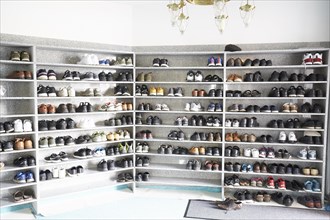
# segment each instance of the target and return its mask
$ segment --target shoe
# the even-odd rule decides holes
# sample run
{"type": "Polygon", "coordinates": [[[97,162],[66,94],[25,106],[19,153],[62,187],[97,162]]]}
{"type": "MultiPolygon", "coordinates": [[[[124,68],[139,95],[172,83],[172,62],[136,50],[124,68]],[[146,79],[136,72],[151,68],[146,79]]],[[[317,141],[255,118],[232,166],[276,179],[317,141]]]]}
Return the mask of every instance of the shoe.
{"type": "Polygon", "coordinates": [[[322,53],[315,53],[312,58],[313,65],[322,65],[323,63],[322,57],[322,53]]]}

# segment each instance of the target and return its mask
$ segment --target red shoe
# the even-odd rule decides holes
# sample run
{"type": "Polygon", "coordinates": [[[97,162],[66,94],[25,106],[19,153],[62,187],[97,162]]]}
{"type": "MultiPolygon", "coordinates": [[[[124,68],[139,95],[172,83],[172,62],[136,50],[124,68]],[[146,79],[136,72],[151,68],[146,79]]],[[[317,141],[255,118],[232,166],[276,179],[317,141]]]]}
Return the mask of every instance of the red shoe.
{"type": "Polygon", "coordinates": [[[269,176],[267,179],[267,188],[273,188],[271,189],[275,188],[274,180],[272,176],[269,176]]]}
{"type": "Polygon", "coordinates": [[[286,190],[286,186],[285,181],[281,178],[280,177],[277,181],[278,189],[282,189],[286,190]]]}

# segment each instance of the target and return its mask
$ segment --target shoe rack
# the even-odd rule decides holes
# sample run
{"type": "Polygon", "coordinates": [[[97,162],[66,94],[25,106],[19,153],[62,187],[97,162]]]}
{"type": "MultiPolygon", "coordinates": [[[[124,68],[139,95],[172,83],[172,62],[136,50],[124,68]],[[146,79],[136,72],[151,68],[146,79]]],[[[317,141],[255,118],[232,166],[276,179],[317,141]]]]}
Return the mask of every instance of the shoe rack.
{"type": "MultiPolygon", "coordinates": [[[[5,162],[5,167],[0,172],[1,208],[32,202],[38,212],[39,202],[44,199],[95,188],[128,186],[134,190],[140,187],[159,186],[179,187],[212,190],[218,200],[231,197],[238,191],[248,190],[253,196],[259,191],[271,193],[278,192],[292,196],[295,201],[291,207],[306,208],[297,203],[297,197],[306,195],[324,198],[326,150],[329,98],[329,49],[307,49],[229,52],[210,51],[202,52],[169,52],[141,53],[28,45],[2,42],[0,60],[1,67],[0,82],[6,89],[6,94],[1,97],[1,122],[28,119],[32,121],[34,131],[19,133],[0,133],[1,141],[13,140],[17,138],[24,138],[33,140],[33,149],[16,150],[0,153],[1,161],[5,162]],[[275,188],[260,187],[244,186],[226,186],[225,179],[235,175],[241,180],[249,180],[254,177],[266,180],[270,175],[276,180],[280,177],[288,181],[296,180],[303,184],[309,180],[316,179],[320,184],[321,192],[294,191],[275,188]],[[130,140],[108,141],[39,148],[39,139],[46,137],[71,136],[75,139],[82,135],[91,135],[95,132],[102,131],[106,134],[122,129],[129,130],[130,140]],[[282,174],[247,172],[241,172],[242,164],[253,165],[257,162],[270,164],[297,165],[301,168],[312,167],[318,169],[319,173],[315,176],[300,174],[282,174]],[[124,141],[134,144],[135,152],[121,155],[96,157],[85,159],[75,159],[73,153],[88,146],[91,150],[101,147],[115,146],[124,141]],[[114,72],[114,79],[121,72],[129,72],[133,74],[133,81],[108,81],[62,80],[65,70],[78,71],[83,74],[87,72],[114,72]],[[96,123],[94,127],[39,131],[38,121],[43,120],[56,120],[70,118],[77,123],[83,119],[91,119],[96,123]],[[85,65],[77,63],[82,55],[87,54],[95,54],[100,58],[111,56],[132,57],[133,66],[85,65]],[[53,104],[56,108],[61,104],[71,103],[77,106],[82,102],[89,102],[94,108],[92,112],[38,114],[38,107],[42,104],[53,104]],[[323,97],[268,97],[272,87],[289,89],[291,86],[322,90],[323,97]],[[317,129],[295,128],[271,128],[266,125],[272,120],[281,120],[285,121],[297,118],[302,123],[309,119],[321,121],[323,126],[317,129]],[[321,81],[268,81],[274,71],[291,73],[320,74],[325,78],[321,81]],[[40,181],[39,172],[47,169],[51,171],[55,168],[71,169],[82,165],[84,175],[40,181]],[[293,156],[289,159],[244,157],[244,150],[273,147],[275,153],[281,149],[286,150],[293,156]],[[55,87],[56,91],[62,88],[71,86],[77,92],[75,97],[38,97],[37,90],[39,85],[55,87]],[[135,167],[123,168],[118,167],[114,170],[98,171],[97,166],[102,159],[119,161],[124,158],[132,159],[135,167]],[[226,61],[231,58],[252,59],[266,59],[272,61],[272,66],[227,66],[226,61]],[[109,102],[132,102],[133,111],[98,111],[98,106],[109,102]],[[234,104],[243,105],[239,108],[246,108],[250,105],[257,105],[261,108],[265,105],[275,105],[280,112],[268,112],[228,111],[234,104]],[[259,127],[226,127],[226,119],[242,119],[256,117],[259,127]],[[303,54],[307,52],[319,52],[323,54],[323,65],[302,65],[303,54]],[[128,115],[134,119],[134,125],[104,126],[104,120],[123,116],[128,115]],[[253,73],[260,71],[263,81],[241,82],[226,82],[229,77],[234,74],[243,80],[247,73],[253,73]],[[18,184],[11,181],[16,173],[31,170],[34,174],[35,182],[18,184]],[[26,167],[15,167],[12,162],[15,158],[30,155],[36,158],[36,166],[26,167]],[[321,144],[307,144],[299,142],[306,131],[318,132],[321,136],[321,144]],[[163,95],[149,96],[136,96],[136,87],[163,88],[163,95]],[[13,193],[31,188],[35,194],[34,199],[18,202],[13,202],[13,193]],[[228,90],[236,91],[257,90],[261,93],[259,97],[225,97],[228,90]],[[31,61],[9,61],[10,51],[29,51],[31,61]],[[69,160],[58,163],[47,163],[43,158],[62,151],[68,155],[69,160]],[[55,70],[58,80],[37,80],[38,69],[55,70]],[[301,106],[307,102],[323,106],[321,113],[300,113],[301,106]],[[297,157],[298,152],[307,147],[316,151],[316,160],[304,160],[297,157]],[[295,132],[298,143],[278,142],[279,134],[284,131],[288,137],[289,132],[295,132]],[[32,71],[32,79],[13,79],[8,76],[15,71],[32,71]],[[200,82],[186,80],[188,71],[202,72],[204,80],[200,82]],[[195,140],[196,132],[206,135],[220,133],[220,140],[195,140]],[[131,96],[115,96],[114,91],[117,85],[126,85],[131,96]],[[99,89],[103,96],[83,96],[77,95],[89,88],[99,89]],[[212,56],[222,58],[222,66],[207,67],[208,59],[212,56]],[[222,96],[193,96],[204,89],[206,95],[212,89],[222,91],[222,96]],[[282,108],[285,103],[295,103],[298,107],[298,112],[282,112],[282,108]],[[154,58],[167,59],[169,67],[153,67],[154,58]],[[234,157],[226,156],[226,149],[230,146],[237,146],[239,154],[234,157]],[[191,125],[192,116],[202,116],[206,121],[200,126],[191,125]],[[274,143],[263,143],[258,141],[261,135],[271,135],[274,143]],[[206,122],[209,117],[216,117],[221,122],[216,126],[208,126],[206,122]],[[168,91],[172,89],[182,88],[182,96],[168,96],[168,91]],[[225,170],[229,162],[240,165],[238,172],[225,170]],[[146,124],[148,116],[160,118],[160,124],[146,124]],[[244,134],[255,135],[256,142],[243,142],[244,134]],[[189,123],[182,126],[175,124],[178,117],[186,117],[189,123]],[[136,181],[122,182],[125,173],[130,173],[136,181]],[[180,140],[169,139],[168,135],[174,131],[180,134],[180,140]],[[140,73],[150,74],[148,81],[141,81],[138,77],[140,73]],[[170,110],[155,110],[157,104],[165,104],[170,110]],[[218,104],[218,111],[207,111],[211,103],[218,104]],[[149,104],[151,109],[142,111],[138,108],[140,104],[149,104]],[[229,141],[225,136],[229,133],[235,134],[235,141],[229,141]],[[137,150],[140,145],[149,146],[141,152],[137,150]],[[216,76],[213,81],[205,81],[207,76],[216,76]],[[147,161],[140,164],[137,158],[147,161]],[[164,153],[158,148],[163,145],[164,153]],[[196,106],[191,108],[193,102],[196,106]],[[205,151],[205,155],[199,153],[205,151]]],[[[260,205],[279,205],[274,202],[254,203],[260,205]]]]}
{"type": "Polygon", "coordinates": [[[131,117],[133,123],[134,115],[134,107],[130,110],[99,110],[107,103],[129,103],[134,106],[133,90],[134,81],[117,81],[121,72],[130,73],[134,80],[134,65],[93,65],[77,64],[79,58],[86,54],[94,54],[101,59],[108,57],[114,58],[119,57],[129,57],[134,61],[134,54],[130,52],[68,48],[12,44],[1,44],[1,85],[6,87],[7,93],[1,100],[1,122],[18,118],[25,119],[32,119],[34,131],[26,133],[1,133],[1,140],[13,139],[27,136],[33,139],[34,146],[33,150],[15,150],[8,152],[0,152],[1,159],[5,164],[5,168],[1,172],[1,208],[18,205],[25,203],[31,203],[40,211],[37,201],[76,192],[84,191],[93,188],[118,187],[127,186],[134,190],[134,181],[117,180],[120,174],[130,173],[133,178],[135,174],[133,165],[129,167],[120,167],[119,162],[125,159],[134,161],[134,152],[122,153],[115,155],[104,154],[83,159],[78,159],[73,156],[76,151],[83,148],[88,148],[93,151],[100,147],[105,149],[126,144],[135,146],[133,135],[135,129],[133,124],[119,125],[113,125],[105,124],[105,121],[111,118],[131,117]],[[112,140],[108,138],[100,141],[81,144],[74,142],[69,145],[46,147],[39,147],[39,140],[44,139],[69,136],[74,140],[83,135],[88,135],[92,137],[95,132],[103,132],[104,136],[110,133],[118,132],[120,130],[128,130],[130,138],[112,140]],[[47,106],[54,105],[57,109],[62,104],[70,103],[78,107],[82,102],[91,104],[93,110],[88,112],[39,114],[37,108],[43,104],[47,106]],[[56,121],[71,118],[75,123],[74,127],[70,129],[40,131],[38,122],[43,120],[48,121],[56,121]],[[97,80],[63,80],[64,73],[68,70],[81,72],[81,79],[86,72],[93,72],[97,75],[97,80]],[[35,179],[34,183],[18,184],[12,181],[15,174],[28,169],[32,169],[35,179]],[[30,167],[14,167],[12,162],[16,157],[32,154],[36,159],[36,166],[30,167]],[[14,192],[31,187],[35,194],[34,199],[22,202],[14,202],[13,197],[14,192]],[[23,50],[29,51],[32,62],[10,61],[10,51],[23,50]],[[17,70],[30,70],[34,78],[30,80],[22,79],[10,79],[7,75],[17,70]],[[37,90],[40,85],[54,87],[57,92],[56,97],[38,96],[37,90]],[[56,80],[38,79],[37,74],[39,69],[54,70],[56,74],[56,80]],[[107,171],[99,171],[97,165],[101,160],[118,162],[115,168],[107,171]],[[69,158],[60,162],[47,162],[45,158],[64,151],[69,158]],[[60,88],[73,88],[76,94],[72,97],[63,97],[58,95],[60,88]],[[122,96],[115,95],[115,86],[127,86],[130,95],[122,96]],[[113,76],[113,81],[99,81],[98,74],[103,71],[106,73],[111,72],[113,76]],[[41,181],[39,174],[46,171],[55,174],[56,170],[60,172],[59,178],[56,174],[50,179],[41,181]],[[83,92],[88,89],[99,90],[102,96],[84,96],[83,92]],[[81,175],[69,176],[67,170],[83,167],[81,175]],[[77,125],[86,119],[93,121],[91,125],[82,128],[77,125]]]}
{"type": "Polygon", "coordinates": [[[136,125],[137,136],[142,131],[151,130],[153,139],[136,139],[137,143],[148,142],[150,151],[146,153],[135,153],[139,157],[147,156],[150,160],[149,166],[136,168],[136,173],[150,172],[150,180],[146,182],[136,182],[138,188],[147,185],[171,185],[187,187],[205,186],[219,192],[218,198],[233,197],[236,192],[248,190],[255,204],[264,205],[280,205],[273,200],[269,202],[256,202],[256,197],[260,201],[260,192],[265,192],[269,194],[280,193],[291,196],[294,200],[292,207],[307,208],[297,202],[297,197],[311,196],[323,199],[325,186],[327,129],[329,82],[329,49],[298,49],[294,50],[258,51],[224,52],[210,52],[136,53],[136,76],[142,73],[152,75],[152,81],[140,81],[141,77],[135,82],[136,86],[161,87],[165,90],[164,96],[135,96],[137,108],[140,104],[150,103],[154,108],[156,104],[167,104],[169,111],[142,111],[137,109],[136,113],[142,114],[142,124],[136,125]],[[276,186],[267,189],[267,179],[270,175],[276,181],[281,178],[288,182],[297,181],[303,186],[306,182],[315,180],[320,183],[320,191],[314,191],[281,189],[276,186]],[[222,118],[221,127],[195,126],[179,126],[175,125],[176,118],[186,116],[190,121],[191,115],[214,116],[222,118]],[[292,86],[296,87],[301,86],[306,91],[313,89],[322,90],[322,97],[291,96],[283,97],[268,97],[273,87],[288,89],[292,86]],[[322,128],[272,128],[267,125],[274,119],[285,122],[290,119],[299,120],[301,125],[306,121],[310,119],[322,122],[322,128]],[[288,81],[269,81],[274,71],[286,71],[289,78],[292,73],[309,75],[315,73],[323,76],[323,80],[288,81]],[[252,150],[259,150],[263,148],[273,148],[274,154],[285,150],[291,155],[291,159],[244,156],[244,151],[252,150]],[[186,82],[187,73],[191,70],[195,72],[200,71],[204,78],[209,75],[218,75],[224,82],[186,82]],[[195,141],[190,140],[191,135],[195,132],[221,132],[221,142],[195,141]],[[240,180],[249,182],[254,178],[263,179],[262,187],[255,187],[248,185],[228,186],[224,180],[234,175],[240,180]],[[192,155],[189,149],[199,147],[221,147],[220,156],[192,155]],[[223,97],[191,97],[194,89],[200,90],[223,89],[223,97]],[[302,65],[303,56],[308,52],[314,54],[318,52],[323,54],[323,64],[302,65]],[[171,145],[174,149],[178,147],[184,147],[188,149],[188,154],[159,154],[157,150],[162,145],[171,145]],[[287,167],[291,165],[300,168],[297,174],[270,173],[270,169],[275,165],[287,167]],[[226,126],[227,119],[240,121],[253,118],[259,127],[226,126]],[[244,60],[272,60],[272,66],[243,66],[244,60]],[[301,159],[296,156],[305,148],[316,151],[316,160],[301,159]],[[266,164],[267,172],[248,172],[241,167],[252,166],[258,162],[266,164]],[[321,143],[303,143],[302,139],[309,131],[320,136],[321,143]],[[308,102],[312,105],[320,104],[323,111],[314,113],[301,111],[303,105],[308,102]],[[185,111],[186,102],[200,102],[205,109],[201,111],[185,111]],[[185,140],[170,140],[166,137],[172,130],[183,131],[185,135],[185,140]],[[169,88],[183,87],[183,97],[166,96],[169,88]],[[223,59],[223,66],[207,67],[207,61],[212,56],[223,59]],[[262,81],[244,82],[244,76],[260,71],[262,81]],[[207,107],[210,102],[223,104],[223,112],[208,112],[207,107]],[[153,67],[154,58],[167,59],[169,67],[153,67]],[[145,122],[150,115],[158,117],[163,122],[159,125],[149,125],[145,122]],[[220,162],[220,170],[216,171],[209,169],[206,164],[212,161],[220,162]],[[200,169],[196,170],[187,169],[188,162],[198,160],[200,169]],[[235,66],[235,61],[232,66],[227,66],[227,62],[230,58],[243,60],[241,66],[235,66]],[[227,156],[225,151],[231,147],[239,150],[234,156],[227,156]],[[238,171],[228,171],[225,166],[229,164],[238,165],[238,171]],[[290,131],[295,134],[297,141],[291,144],[288,138],[290,131]],[[240,96],[226,97],[226,91],[240,92],[240,96]],[[245,111],[251,109],[250,105],[258,105],[261,112],[245,111]],[[243,93],[250,90],[257,97],[243,97],[243,93]],[[285,140],[279,140],[281,132],[287,134],[285,140]],[[234,104],[243,111],[231,111],[234,104]],[[292,105],[292,112],[283,111],[286,107],[292,105]],[[306,175],[309,169],[317,172],[312,175],[306,175]],[[227,133],[233,135],[233,140],[227,137],[227,133]],[[266,143],[260,141],[264,134],[266,143]],[[267,144],[267,137],[273,142],[267,144]],[[264,104],[269,106],[269,111],[265,108],[264,104]],[[232,81],[227,79],[239,78],[232,81]],[[297,112],[293,111],[298,107],[297,112]]]}

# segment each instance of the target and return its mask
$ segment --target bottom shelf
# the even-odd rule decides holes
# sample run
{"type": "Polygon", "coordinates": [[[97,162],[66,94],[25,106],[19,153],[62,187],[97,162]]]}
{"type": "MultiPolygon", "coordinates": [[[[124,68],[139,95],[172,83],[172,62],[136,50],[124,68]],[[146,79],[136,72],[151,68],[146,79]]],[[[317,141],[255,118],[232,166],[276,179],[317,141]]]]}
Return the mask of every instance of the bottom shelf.
{"type": "Polygon", "coordinates": [[[214,187],[221,188],[220,181],[221,180],[215,179],[214,180],[208,179],[186,178],[181,178],[175,177],[171,178],[167,177],[163,177],[151,176],[149,180],[150,181],[146,181],[136,182],[137,185],[143,184],[158,185],[156,184],[163,185],[169,185],[186,186],[190,186],[209,187],[214,187]]]}
{"type": "Polygon", "coordinates": [[[27,200],[20,202],[14,202],[13,198],[11,197],[4,197],[0,199],[0,208],[4,208],[8,207],[21,205],[26,204],[32,203],[37,201],[37,199],[27,200]]]}

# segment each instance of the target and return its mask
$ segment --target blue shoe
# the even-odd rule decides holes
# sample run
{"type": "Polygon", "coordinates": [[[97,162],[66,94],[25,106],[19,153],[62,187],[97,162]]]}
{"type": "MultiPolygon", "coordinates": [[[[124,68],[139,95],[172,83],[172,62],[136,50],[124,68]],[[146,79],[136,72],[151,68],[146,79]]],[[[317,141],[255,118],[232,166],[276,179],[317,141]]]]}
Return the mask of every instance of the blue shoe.
{"type": "Polygon", "coordinates": [[[22,172],[17,173],[14,177],[13,180],[15,183],[26,183],[26,173],[22,172]]]}
{"type": "Polygon", "coordinates": [[[246,168],[248,170],[246,171],[250,173],[253,172],[253,165],[249,164],[248,164],[246,168]]]}
{"type": "Polygon", "coordinates": [[[214,112],[215,110],[215,104],[214,103],[210,103],[208,106],[207,111],[210,112],[214,112]]]}
{"type": "Polygon", "coordinates": [[[304,190],[306,191],[310,191],[311,192],[312,191],[313,183],[312,182],[308,180],[308,182],[307,180],[304,184],[304,190]]]}
{"type": "Polygon", "coordinates": [[[320,187],[320,183],[315,179],[313,179],[312,182],[312,190],[315,192],[320,192],[321,191],[320,187]]]}
{"type": "Polygon", "coordinates": [[[248,166],[246,164],[242,164],[241,168],[241,172],[247,172],[247,170],[248,166]]]}
{"type": "Polygon", "coordinates": [[[221,109],[223,109],[221,104],[220,103],[216,103],[215,106],[215,111],[218,112],[222,112],[223,110],[221,109]]]}
{"type": "Polygon", "coordinates": [[[34,182],[35,181],[34,176],[34,174],[30,171],[26,171],[25,174],[25,178],[27,183],[34,182]]]}

